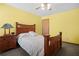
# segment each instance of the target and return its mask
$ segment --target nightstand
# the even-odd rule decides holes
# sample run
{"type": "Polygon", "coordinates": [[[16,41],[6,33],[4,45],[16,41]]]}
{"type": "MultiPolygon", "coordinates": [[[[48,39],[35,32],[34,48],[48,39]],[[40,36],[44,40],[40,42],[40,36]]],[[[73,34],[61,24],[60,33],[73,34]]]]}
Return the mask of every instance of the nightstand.
{"type": "Polygon", "coordinates": [[[3,35],[5,36],[0,36],[0,52],[2,52],[12,48],[16,48],[17,45],[16,40],[16,35],[3,35]]]}

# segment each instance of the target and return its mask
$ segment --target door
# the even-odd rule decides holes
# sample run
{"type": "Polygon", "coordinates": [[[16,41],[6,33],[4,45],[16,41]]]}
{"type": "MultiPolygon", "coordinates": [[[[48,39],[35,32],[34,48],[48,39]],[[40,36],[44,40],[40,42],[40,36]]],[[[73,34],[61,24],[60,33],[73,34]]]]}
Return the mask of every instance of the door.
{"type": "Polygon", "coordinates": [[[45,35],[49,35],[49,19],[43,19],[42,22],[42,34],[45,35]]]}

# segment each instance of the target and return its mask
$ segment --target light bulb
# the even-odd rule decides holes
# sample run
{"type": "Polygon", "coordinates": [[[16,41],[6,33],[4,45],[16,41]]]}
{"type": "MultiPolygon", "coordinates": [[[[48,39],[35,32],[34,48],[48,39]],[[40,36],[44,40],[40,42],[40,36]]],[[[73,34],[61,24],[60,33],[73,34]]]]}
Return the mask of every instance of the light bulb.
{"type": "Polygon", "coordinates": [[[41,9],[44,10],[45,10],[45,5],[43,4],[45,3],[41,4],[41,9]]]}
{"type": "Polygon", "coordinates": [[[47,4],[47,9],[49,10],[51,8],[51,4],[47,4]]]}

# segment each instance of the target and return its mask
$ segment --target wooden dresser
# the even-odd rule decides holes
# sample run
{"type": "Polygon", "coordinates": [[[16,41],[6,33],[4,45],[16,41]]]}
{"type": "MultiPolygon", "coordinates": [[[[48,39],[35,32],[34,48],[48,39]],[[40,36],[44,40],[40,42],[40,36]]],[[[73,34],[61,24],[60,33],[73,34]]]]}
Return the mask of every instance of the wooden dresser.
{"type": "Polygon", "coordinates": [[[3,52],[7,50],[12,48],[16,48],[17,45],[16,40],[16,35],[7,35],[3,36],[0,36],[0,52],[3,52]]]}

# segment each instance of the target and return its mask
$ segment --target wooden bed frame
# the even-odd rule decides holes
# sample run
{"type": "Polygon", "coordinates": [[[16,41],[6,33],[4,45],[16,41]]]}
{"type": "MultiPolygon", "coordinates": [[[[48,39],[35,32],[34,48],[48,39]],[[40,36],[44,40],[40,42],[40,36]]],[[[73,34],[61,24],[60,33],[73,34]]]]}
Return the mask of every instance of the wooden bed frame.
{"type": "MultiPolygon", "coordinates": [[[[47,56],[55,55],[57,52],[62,46],[62,33],[60,31],[59,35],[52,37],[49,36],[51,35],[44,35],[45,39],[44,40],[44,55],[47,56]]],[[[29,25],[21,24],[17,22],[16,23],[16,35],[20,34],[21,33],[32,31],[36,32],[35,31],[35,24],[33,25],[29,25]]]]}
{"type": "Polygon", "coordinates": [[[29,32],[30,31],[34,31],[35,33],[35,24],[33,25],[29,25],[21,24],[17,22],[16,23],[16,35],[20,34],[21,33],[29,32]]]}

